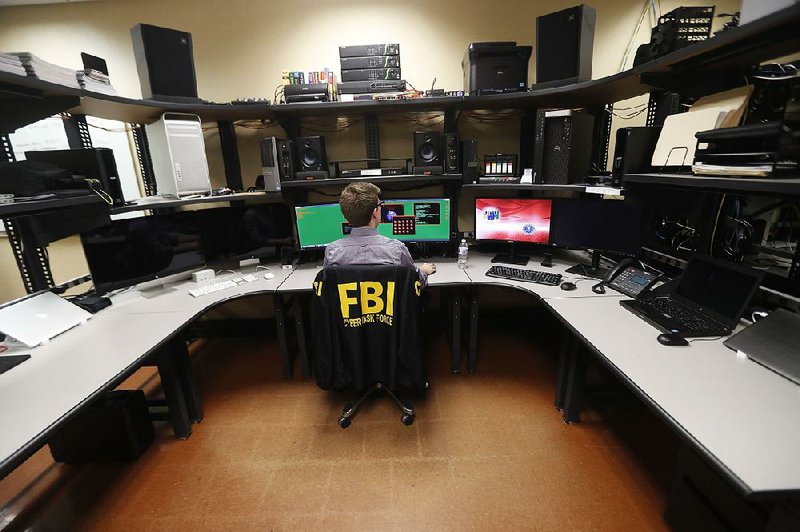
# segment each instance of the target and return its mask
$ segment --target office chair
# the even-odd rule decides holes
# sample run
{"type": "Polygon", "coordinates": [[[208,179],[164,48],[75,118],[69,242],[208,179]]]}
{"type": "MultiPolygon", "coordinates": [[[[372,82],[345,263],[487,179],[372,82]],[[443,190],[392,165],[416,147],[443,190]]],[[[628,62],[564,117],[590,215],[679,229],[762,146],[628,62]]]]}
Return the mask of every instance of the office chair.
{"type": "Polygon", "coordinates": [[[399,388],[416,389],[427,389],[423,357],[421,285],[416,271],[413,267],[380,265],[376,266],[340,266],[326,268],[319,272],[314,282],[314,334],[316,347],[315,374],[318,386],[323,389],[341,390],[353,387],[358,394],[344,406],[339,421],[340,428],[347,428],[359,407],[367,397],[377,390],[385,391],[397,404],[402,412],[401,421],[406,425],[414,424],[415,412],[410,402],[399,397],[396,393],[399,388]]]}

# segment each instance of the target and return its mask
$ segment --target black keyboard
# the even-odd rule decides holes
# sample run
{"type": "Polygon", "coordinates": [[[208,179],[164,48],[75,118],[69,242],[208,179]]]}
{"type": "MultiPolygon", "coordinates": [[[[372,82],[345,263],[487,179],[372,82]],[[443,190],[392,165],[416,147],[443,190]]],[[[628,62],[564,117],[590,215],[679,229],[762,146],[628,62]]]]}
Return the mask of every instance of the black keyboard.
{"type": "Polygon", "coordinates": [[[527,282],[531,282],[551,286],[556,286],[561,283],[562,275],[539,271],[522,269],[503,266],[493,266],[486,272],[486,276],[527,282]]]}
{"type": "Polygon", "coordinates": [[[648,297],[640,300],[640,303],[651,308],[681,324],[686,331],[690,332],[713,331],[719,330],[724,331],[725,327],[719,323],[707,317],[695,310],[682,304],[681,302],[670,298],[660,297],[648,297]]]}

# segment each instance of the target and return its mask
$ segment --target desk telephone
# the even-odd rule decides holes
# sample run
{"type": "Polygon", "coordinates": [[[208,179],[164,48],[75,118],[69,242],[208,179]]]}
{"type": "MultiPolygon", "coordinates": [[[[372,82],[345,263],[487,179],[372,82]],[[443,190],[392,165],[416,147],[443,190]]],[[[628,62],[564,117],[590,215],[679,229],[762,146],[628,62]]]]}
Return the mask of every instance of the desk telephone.
{"type": "Polygon", "coordinates": [[[642,292],[650,288],[658,280],[659,275],[645,271],[634,266],[636,262],[633,258],[625,258],[607,273],[601,282],[592,287],[593,292],[599,294],[604,294],[606,285],[627,296],[635,298],[642,292]]]}

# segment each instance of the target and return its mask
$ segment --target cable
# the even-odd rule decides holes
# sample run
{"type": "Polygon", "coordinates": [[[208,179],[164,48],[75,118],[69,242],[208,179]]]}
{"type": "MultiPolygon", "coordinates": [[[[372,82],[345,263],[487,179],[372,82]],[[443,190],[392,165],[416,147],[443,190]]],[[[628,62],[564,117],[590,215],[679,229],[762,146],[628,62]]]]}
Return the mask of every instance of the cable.
{"type": "Polygon", "coordinates": [[[721,339],[725,337],[723,336],[717,336],[719,337],[707,338],[697,338],[689,339],[688,342],[691,343],[697,341],[716,341],[721,339]]]}

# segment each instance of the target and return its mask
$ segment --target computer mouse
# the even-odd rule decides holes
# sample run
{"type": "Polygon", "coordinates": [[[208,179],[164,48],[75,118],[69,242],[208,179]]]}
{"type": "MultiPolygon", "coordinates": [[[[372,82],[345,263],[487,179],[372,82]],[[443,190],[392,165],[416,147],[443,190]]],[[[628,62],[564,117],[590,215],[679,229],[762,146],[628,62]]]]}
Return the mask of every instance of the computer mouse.
{"type": "Polygon", "coordinates": [[[561,283],[560,287],[562,290],[569,291],[575,290],[577,287],[575,283],[570,281],[566,281],[562,283],[561,283]]]}
{"type": "Polygon", "coordinates": [[[274,279],[275,275],[271,272],[268,272],[264,274],[264,278],[268,280],[274,279]]]}
{"type": "Polygon", "coordinates": [[[689,345],[688,341],[677,332],[669,332],[658,335],[657,339],[660,344],[667,346],[685,346],[689,345]]]}

